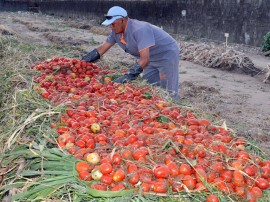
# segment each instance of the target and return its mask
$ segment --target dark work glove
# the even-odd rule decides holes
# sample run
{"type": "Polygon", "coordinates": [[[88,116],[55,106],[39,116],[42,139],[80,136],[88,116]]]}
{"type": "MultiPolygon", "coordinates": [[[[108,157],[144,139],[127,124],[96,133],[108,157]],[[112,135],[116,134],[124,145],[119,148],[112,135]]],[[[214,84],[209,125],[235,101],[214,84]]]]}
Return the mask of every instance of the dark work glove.
{"type": "Polygon", "coordinates": [[[84,60],[88,62],[93,62],[99,59],[100,58],[100,54],[98,53],[97,49],[95,49],[93,50],[82,57],[82,60],[84,60]]]}
{"type": "Polygon", "coordinates": [[[127,73],[120,77],[114,80],[113,82],[119,83],[123,83],[122,84],[132,80],[135,80],[140,74],[141,73],[143,72],[143,68],[137,63],[135,63],[129,70],[127,73]]]}

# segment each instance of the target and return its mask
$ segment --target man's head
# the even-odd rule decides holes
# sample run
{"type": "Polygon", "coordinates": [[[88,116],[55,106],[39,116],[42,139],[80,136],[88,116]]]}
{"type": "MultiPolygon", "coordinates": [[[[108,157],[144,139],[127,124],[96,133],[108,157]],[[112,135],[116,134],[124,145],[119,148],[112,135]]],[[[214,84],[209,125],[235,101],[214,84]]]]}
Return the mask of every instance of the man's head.
{"type": "Polygon", "coordinates": [[[101,24],[107,26],[112,24],[115,20],[122,18],[124,18],[128,16],[127,11],[121,7],[117,6],[113,6],[115,7],[110,8],[105,16],[106,18],[106,20],[101,24]]]}

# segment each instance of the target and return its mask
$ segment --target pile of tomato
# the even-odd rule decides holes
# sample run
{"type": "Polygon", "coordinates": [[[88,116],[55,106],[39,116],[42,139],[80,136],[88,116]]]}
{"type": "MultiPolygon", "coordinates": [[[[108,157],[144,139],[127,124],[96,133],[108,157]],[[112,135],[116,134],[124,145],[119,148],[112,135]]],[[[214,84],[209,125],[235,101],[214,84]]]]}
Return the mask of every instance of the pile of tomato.
{"type": "Polygon", "coordinates": [[[115,72],[81,60],[56,57],[48,61],[40,62],[32,67],[42,72],[40,76],[34,79],[37,83],[35,90],[45,98],[56,104],[65,104],[67,108],[66,112],[62,114],[60,122],[51,125],[56,129],[58,145],[80,160],[75,167],[81,180],[89,182],[90,188],[99,190],[112,191],[129,189],[140,190],[144,192],[166,193],[177,192],[209,192],[208,201],[219,199],[211,193],[219,190],[226,194],[230,194],[232,198],[241,198],[250,201],[255,201],[263,196],[263,190],[269,189],[270,175],[270,161],[263,159],[256,155],[249,153],[245,150],[245,139],[233,135],[230,131],[218,126],[214,126],[207,119],[198,119],[192,112],[178,106],[173,105],[165,101],[156,93],[155,88],[138,88],[131,84],[122,84],[113,83],[107,75],[115,72]]]}

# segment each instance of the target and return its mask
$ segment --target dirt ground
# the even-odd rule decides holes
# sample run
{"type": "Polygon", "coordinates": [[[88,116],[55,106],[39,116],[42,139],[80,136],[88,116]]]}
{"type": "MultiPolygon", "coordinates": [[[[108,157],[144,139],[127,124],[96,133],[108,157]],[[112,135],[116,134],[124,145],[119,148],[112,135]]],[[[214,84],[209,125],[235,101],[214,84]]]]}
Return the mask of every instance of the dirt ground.
{"type": "MultiPolygon", "coordinates": [[[[210,116],[217,116],[226,122],[227,127],[231,128],[238,134],[256,142],[259,147],[269,155],[270,151],[270,81],[263,83],[263,75],[256,75],[252,77],[248,75],[204,67],[188,61],[181,61],[180,66],[180,79],[179,86],[180,88],[181,102],[210,116]]],[[[16,35],[20,39],[24,41],[43,45],[70,46],[79,51],[78,58],[85,51],[91,50],[105,40],[106,36],[109,32],[109,28],[101,27],[94,21],[82,21],[60,18],[39,14],[20,12],[12,13],[0,12],[0,33],[16,35]]],[[[120,65],[127,67],[134,63],[134,58],[127,54],[116,45],[102,58],[103,64],[112,65],[120,65]]],[[[252,61],[257,68],[264,70],[270,62],[270,58],[262,55],[259,47],[249,47],[241,45],[229,44],[239,51],[244,52],[252,61]]],[[[178,38],[181,45],[181,37],[178,38]]]]}

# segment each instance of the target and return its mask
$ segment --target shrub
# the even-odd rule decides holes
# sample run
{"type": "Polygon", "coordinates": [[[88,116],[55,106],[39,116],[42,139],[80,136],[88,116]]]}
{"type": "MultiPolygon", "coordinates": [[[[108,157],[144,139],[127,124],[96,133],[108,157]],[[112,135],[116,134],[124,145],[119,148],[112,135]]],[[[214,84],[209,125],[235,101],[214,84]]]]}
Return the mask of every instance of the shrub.
{"type": "Polygon", "coordinates": [[[262,46],[262,51],[265,52],[270,50],[270,32],[269,32],[264,36],[264,40],[262,46]]]}

